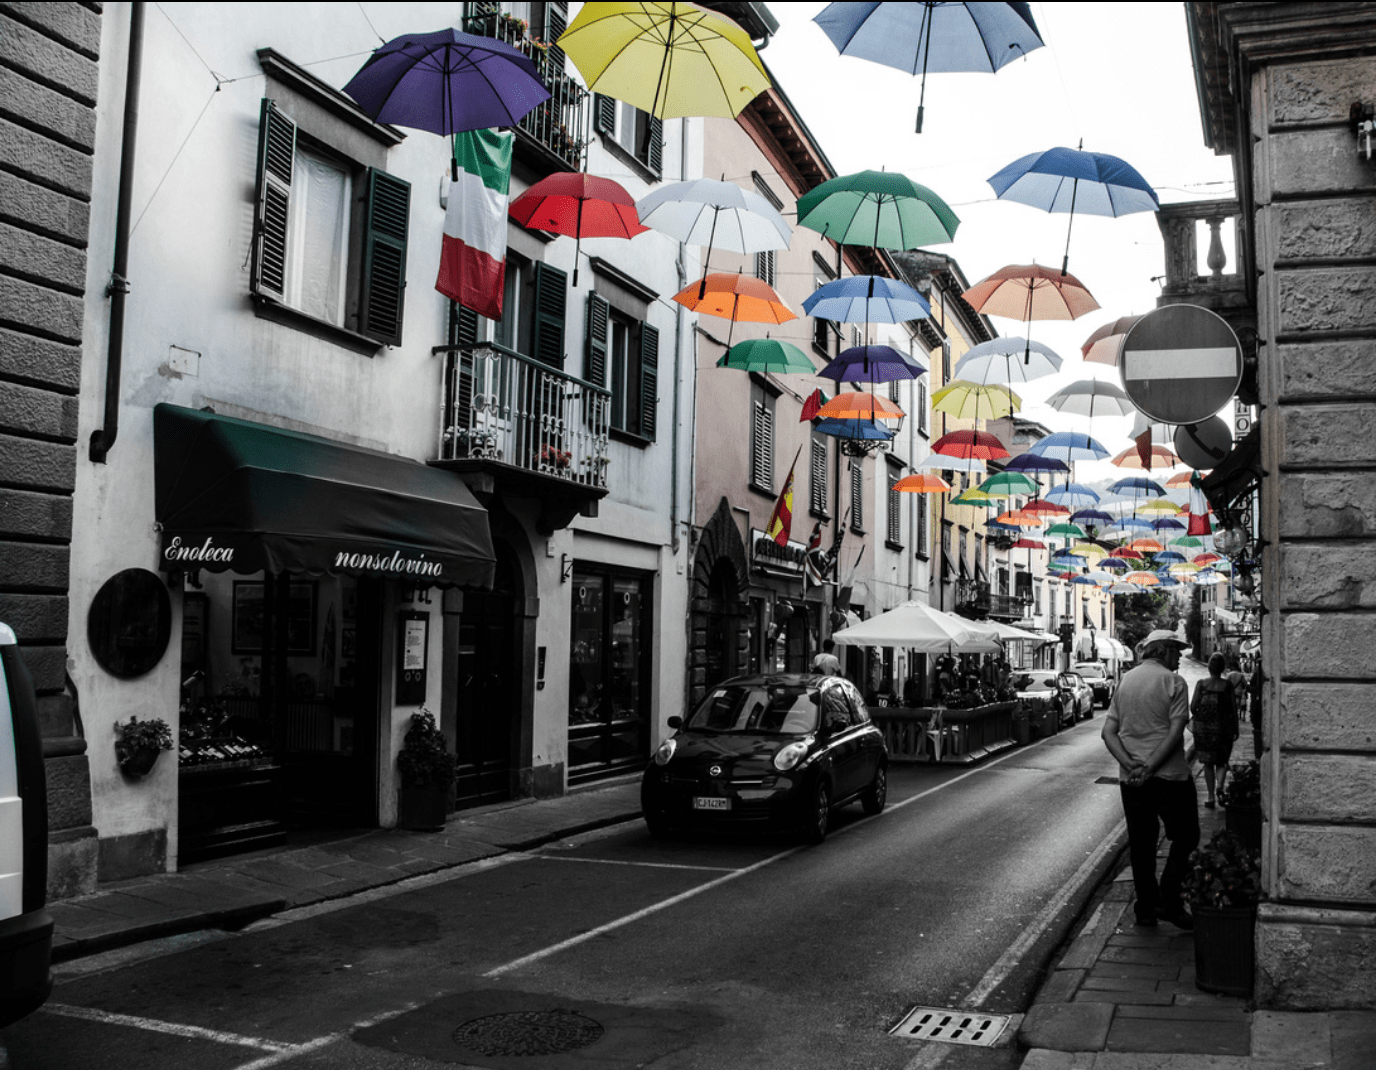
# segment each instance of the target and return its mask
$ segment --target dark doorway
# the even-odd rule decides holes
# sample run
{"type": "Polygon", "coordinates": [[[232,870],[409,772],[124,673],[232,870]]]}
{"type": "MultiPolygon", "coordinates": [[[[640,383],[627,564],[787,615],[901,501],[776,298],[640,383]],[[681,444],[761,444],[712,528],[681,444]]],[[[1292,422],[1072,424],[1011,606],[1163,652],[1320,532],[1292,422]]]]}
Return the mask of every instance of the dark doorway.
{"type": "Polygon", "coordinates": [[[742,610],[734,567],[729,560],[719,559],[713,566],[709,580],[709,599],[705,622],[705,664],[704,687],[709,688],[739,673],[739,645],[742,610]]]}
{"type": "Polygon", "coordinates": [[[456,806],[461,809],[509,799],[513,794],[516,742],[521,710],[521,654],[519,605],[523,595],[516,557],[507,544],[498,541],[494,546],[497,567],[491,591],[465,591],[460,619],[457,684],[456,750],[458,759],[456,806]]]}

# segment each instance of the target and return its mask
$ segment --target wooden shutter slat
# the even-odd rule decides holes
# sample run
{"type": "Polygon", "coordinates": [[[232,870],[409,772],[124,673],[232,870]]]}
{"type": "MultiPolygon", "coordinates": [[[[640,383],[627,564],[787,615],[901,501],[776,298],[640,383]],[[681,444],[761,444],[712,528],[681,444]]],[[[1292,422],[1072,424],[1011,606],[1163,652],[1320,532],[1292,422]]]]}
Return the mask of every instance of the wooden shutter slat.
{"type": "Polygon", "coordinates": [[[285,301],[286,289],[288,226],[296,140],[296,126],[268,97],[261,101],[255,229],[254,260],[251,282],[253,290],[285,301]]]}
{"type": "Polygon", "coordinates": [[[644,322],[641,326],[641,343],[640,364],[641,376],[640,387],[641,395],[640,432],[645,438],[653,440],[656,436],[657,414],[659,335],[658,329],[644,322]]]}
{"type": "Polygon", "coordinates": [[[562,370],[564,362],[564,340],[567,293],[567,273],[543,262],[534,264],[534,290],[535,318],[531,354],[538,360],[548,365],[562,370]]]}
{"type": "Polygon", "coordinates": [[[586,347],[585,352],[585,377],[587,381],[601,387],[606,386],[606,366],[608,347],[609,303],[597,293],[593,292],[588,295],[587,316],[585,334],[586,347]]]}

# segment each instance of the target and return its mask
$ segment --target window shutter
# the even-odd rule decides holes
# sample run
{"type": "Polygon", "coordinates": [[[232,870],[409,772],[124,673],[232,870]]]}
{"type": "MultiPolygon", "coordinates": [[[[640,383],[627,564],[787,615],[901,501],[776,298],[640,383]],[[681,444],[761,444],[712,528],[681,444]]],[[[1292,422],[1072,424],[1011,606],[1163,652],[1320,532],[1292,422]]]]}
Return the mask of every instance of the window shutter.
{"type": "MultiPolygon", "coordinates": [[[[449,400],[453,407],[454,415],[453,424],[457,427],[468,427],[472,406],[473,382],[473,358],[471,352],[464,351],[451,353],[450,358],[457,370],[453,378],[451,388],[455,394],[449,400]]],[[[478,342],[478,313],[450,300],[450,318],[449,331],[450,345],[456,347],[471,347],[478,342]]]]}
{"type": "Polygon", "coordinates": [[[776,285],[776,251],[769,250],[755,253],[756,264],[755,271],[756,278],[772,287],[776,285]]]}
{"type": "Polygon", "coordinates": [[[594,127],[596,132],[611,136],[615,135],[616,102],[614,98],[601,94],[596,94],[594,98],[594,127]]]}
{"type": "Polygon", "coordinates": [[[640,357],[641,423],[640,432],[645,438],[653,440],[656,436],[657,387],[659,344],[659,330],[647,323],[641,323],[641,350],[640,357]]]}
{"type": "Polygon", "coordinates": [[[399,345],[402,338],[410,184],[385,172],[370,167],[368,172],[362,271],[360,283],[361,333],[387,344],[399,345]]]}
{"type": "Polygon", "coordinates": [[[265,98],[261,102],[256,196],[254,260],[251,281],[253,291],[270,295],[280,300],[285,298],[287,239],[291,187],[293,180],[296,125],[280,111],[273,100],[265,98]]]}
{"type": "Polygon", "coordinates": [[[850,467],[851,485],[851,526],[854,531],[864,531],[863,470],[859,460],[853,460],[850,467]]]}
{"type": "Polygon", "coordinates": [[[887,505],[888,512],[887,523],[887,537],[889,542],[895,544],[901,543],[901,535],[900,492],[894,489],[899,477],[891,471],[888,476],[887,505]]]}
{"type": "Polygon", "coordinates": [[[474,344],[478,341],[479,323],[479,314],[455,301],[450,301],[450,346],[466,346],[474,344]]]}
{"type": "Polygon", "coordinates": [[[567,27],[567,3],[551,2],[547,4],[545,39],[549,46],[546,62],[548,75],[563,76],[565,69],[565,54],[562,49],[555,47],[554,43],[563,33],[567,27]]]}
{"type": "Polygon", "coordinates": [[[772,492],[773,415],[764,400],[756,400],[753,405],[751,469],[751,482],[756,486],[772,492]]]}
{"type": "Polygon", "coordinates": [[[928,427],[928,393],[926,384],[922,381],[917,381],[917,402],[916,406],[919,430],[926,431],[928,427]]]}
{"type": "Polygon", "coordinates": [[[663,140],[663,124],[661,119],[649,116],[649,141],[647,155],[645,161],[652,171],[658,174],[662,171],[663,140]]]}
{"type": "Polygon", "coordinates": [[[916,533],[915,538],[917,553],[925,556],[929,551],[928,517],[926,496],[922,494],[916,495],[917,505],[916,533]]]}
{"type": "Polygon", "coordinates": [[[588,296],[585,330],[585,379],[598,387],[606,387],[606,365],[608,345],[608,325],[609,306],[607,301],[595,292],[590,292],[588,296]]]}
{"type": "Polygon", "coordinates": [[[564,363],[564,344],[567,286],[567,273],[543,262],[534,264],[534,312],[535,316],[532,347],[534,358],[561,371],[564,363]]]}
{"type": "Polygon", "coordinates": [[[811,442],[810,467],[810,511],[824,516],[826,512],[827,466],[827,450],[825,442],[814,436],[811,442]]]}

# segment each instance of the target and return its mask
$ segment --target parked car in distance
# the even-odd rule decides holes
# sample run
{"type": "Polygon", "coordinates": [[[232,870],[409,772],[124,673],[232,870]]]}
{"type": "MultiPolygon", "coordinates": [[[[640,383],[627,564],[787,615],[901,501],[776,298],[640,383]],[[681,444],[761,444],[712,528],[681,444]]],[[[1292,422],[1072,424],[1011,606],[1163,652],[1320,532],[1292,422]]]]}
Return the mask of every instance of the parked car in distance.
{"type": "Polygon", "coordinates": [[[1047,708],[1055,709],[1057,726],[1074,724],[1076,719],[1074,697],[1060,682],[1058,673],[1054,670],[1034,669],[1012,675],[1011,682],[1019,698],[1032,714],[1047,708]]]}
{"type": "Polygon", "coordinates": [[[1107,708],[1112,698],[1114,691],[1114,683],[1103,664],[1099,662],[1081,662],[1074,665],[1074,671],[1080,675],[1089,685],[1093,693],[1095,704],[1100,707],[1107,708]]]}
{"type": "Polygon", "coordinates": [[[643,775],[641,791],[642,813],[650,834],[658,836],[677,828],[770,827],[800,831],[807,841],[818,844],[827,836],[833,809],[858,799],[867,814],[878,814],[886,804],[888,751],[882,734],[872,722],[858,689],[846,678],[813,674],[780,674],[738,677],[716,685],[688,718],[670,717],[668,724],[676,733],[659,745],[643,775]]]}
{"type": "Polygon", "coordinates": [[[1060,674],[1060,683],[1072,693],[1076,719],[1092,719],[1095,706],[1094,694],[1090,684],[1076,671],[1067,671],[1060,674]]]}

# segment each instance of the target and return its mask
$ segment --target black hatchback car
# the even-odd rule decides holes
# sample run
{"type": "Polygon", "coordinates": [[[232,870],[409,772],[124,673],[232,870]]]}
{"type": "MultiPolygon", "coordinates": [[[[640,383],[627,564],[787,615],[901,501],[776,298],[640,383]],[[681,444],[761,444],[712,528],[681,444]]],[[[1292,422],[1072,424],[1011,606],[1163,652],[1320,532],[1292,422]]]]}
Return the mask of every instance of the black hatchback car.
{"type": "Polygon", "coordinates": [[[821,843],[829,830],[832,810],[858,798],[867,814],[878,814],[886,804],[888,753],[882,733],[874,726],[856,686],[842,677],[807,674],[743,676],[716,685],[686,721],[672,716],[667,723],[677,731],[660,745],[643,775],[641,796],[644,820],[653,836],[681,827],[763,826],[799,830],[808,842],[821,843]]]}

